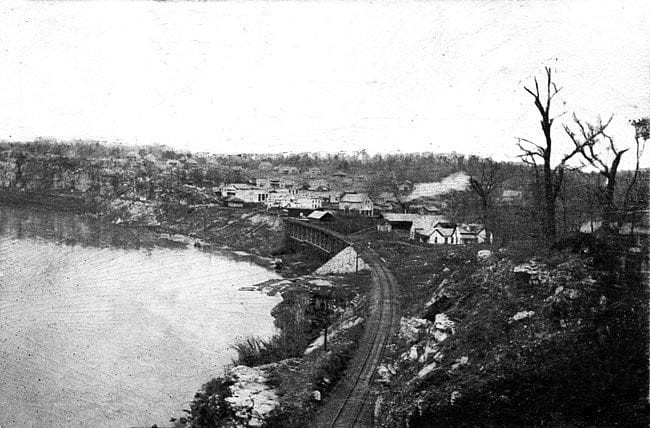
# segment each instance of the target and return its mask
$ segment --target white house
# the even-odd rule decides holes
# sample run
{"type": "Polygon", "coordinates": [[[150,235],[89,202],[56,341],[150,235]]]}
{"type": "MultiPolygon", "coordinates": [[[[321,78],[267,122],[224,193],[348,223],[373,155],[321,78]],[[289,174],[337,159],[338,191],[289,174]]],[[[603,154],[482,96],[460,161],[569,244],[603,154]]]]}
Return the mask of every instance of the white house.
{"type": "Polygon", "coordinates": [[[374,206],[372,201],[367,194],[363,193],[347,193],[340,199],[339,204],[339,210],[346,211],[358,211],[360,214],[365,215],[372,216],[374,212],[374,206]]]}
{"type": "Polygon", "coordinates": [[[418,229],[413,233],[412,238],[429,244],[452,244],[456,245],[489,243],[492,235],[487,233],[484,226],[480,224],[458,224],[447,221],[440,221],[434,225],[422,229],[418,229]]]}
{"type": "Polygon", "coordinates": [[[473,224],[462,224],[457,227],[454,233],[454,243],[457,244],[485,243],[491,241],[491,233],[489,237],[487,232],[482,224],[473,224]]]}
{"type": "Polygon", "coordinates": [[[221,188],[221,194],[222,198],[235,198],[247,203],[266,203],[268,196],[268,190],[258,188],[244,183],[236,183],[225,186],[221,188]]]}
{"type": "Polygon", "coordinates": [[[274,207],[279,207],[283,208],[289,205],[293,201],[293,196],[288,189],[284,188],[275,189],[269,190],[268,195],[266,202],[267,208],[274,207]]]}
{"type": "Polygon", "coordinates": [[[415,231],[415,238],[422,242],[430,244],[456,244],[454,236],[457,229],[456,223],[445,222],[441,222],[432,227],[415,231]]]}
{"type": "Polygon", "coordinates": [[[289,204],[289,207],[294,208],[317,209],[322,208],[322,199],[317,197],[303,196],[297,196],[292,199],[289,204]]]}
{"type": "Polygon", "coordinates": [[[410,230],[410,239],[415,239],[417,233],[427,230],[430,234],[436,226],[441,223],[452,224],[446,216],[438,215],[431,215],[409,214],[401,214],[401,216],[410,216],[411,221],[410,230]]]}

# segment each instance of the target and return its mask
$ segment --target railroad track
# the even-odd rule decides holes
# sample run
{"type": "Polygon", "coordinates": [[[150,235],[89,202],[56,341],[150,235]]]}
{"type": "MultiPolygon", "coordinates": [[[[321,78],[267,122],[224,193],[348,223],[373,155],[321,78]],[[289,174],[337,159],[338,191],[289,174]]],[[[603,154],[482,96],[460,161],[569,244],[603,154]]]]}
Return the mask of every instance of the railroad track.
{"type": "Polygon", "coordinates": [[[395,292],[396,282],[384,264],[374,251],[369,250],[364,253],[372,269],[374,311],[367,323],[364,335],[360,341],[359,347],[348,368],[347,372],[334,390],[329,400],[317,415],[315,421],[316,427],[369,427],[373,425],[372,417],[374,408],[370,395],[372,383],[376,375],[377,369],[386,348],[396,327],[396,309],[395,292]]]}

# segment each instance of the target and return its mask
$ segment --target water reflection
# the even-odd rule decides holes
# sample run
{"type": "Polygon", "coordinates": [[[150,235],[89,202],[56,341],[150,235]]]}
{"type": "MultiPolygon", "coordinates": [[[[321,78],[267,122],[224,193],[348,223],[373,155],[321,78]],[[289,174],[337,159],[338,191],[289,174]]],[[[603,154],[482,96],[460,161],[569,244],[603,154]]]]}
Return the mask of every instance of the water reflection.
{"type": "Polygon", "coordinates": [[[155,233],[145,228],[128,228],[115,225],[88,216],[69,213],[53,212],[25,207],[10,207],[0,205],[0,235],[19,239],[28,238],[39,238],[68,245],[77,245],[100,247],[113,247],[125,249],[132,249],[149,248],[153,246],[174,247],[181,247],[185,244],[162,238],[155,233]]]}
{"type": "Polygon", "coordinates": [[[219,373],[234,355],[229,346],[250,335],[271,335],[274,331],[270,310],[281,300],[255,292],[241,292],[239,288],[277,277],[274,273],[255,265],[235,261],[221,253],[210,253],[158,238],[147,230],[131,230],[74,215],[0,206],[0,404],[0,426],[148,426],[165,423],[170,416],[179,416],[201,384],[219,373]]]}

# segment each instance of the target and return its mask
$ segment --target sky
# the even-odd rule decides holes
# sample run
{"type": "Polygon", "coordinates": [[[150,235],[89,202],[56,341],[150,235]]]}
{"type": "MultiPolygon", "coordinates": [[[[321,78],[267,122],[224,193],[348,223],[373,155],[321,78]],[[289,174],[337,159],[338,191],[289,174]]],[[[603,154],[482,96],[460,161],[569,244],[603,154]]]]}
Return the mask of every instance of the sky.
{"type": "MultiPolygon", "coordinates": [[[[570,146],[560,123],[570,123],[573,111],[587,121],[614,116],[610,131],[618,145],[628,147],[633,141],[633,130],[628,120],[650,115],[650,8],[642,1],[448,1],[422,2],[307,1],[297,2],[190,2],[132,1],[2,2],[0,10],[0,140],[24,141],[39,137],[65,139],[92,139],[129,144],[164,144],[183,149],[216,153],[366,150],[371,153],[429,151],[473,154],[516,161],[516,137],[542,142],[539,116],[523,86],[532,85],[535,75],[543,79],[544,67],[551,66],[556,84],[562,88],[551,113],[560,115],[553,130],[558,154],[570,146]]],[[[623,166],[631,167],[633,157],[627,154],[623,166]]],[[[650,149],[642,162],[650,167],[650,149]]]]}

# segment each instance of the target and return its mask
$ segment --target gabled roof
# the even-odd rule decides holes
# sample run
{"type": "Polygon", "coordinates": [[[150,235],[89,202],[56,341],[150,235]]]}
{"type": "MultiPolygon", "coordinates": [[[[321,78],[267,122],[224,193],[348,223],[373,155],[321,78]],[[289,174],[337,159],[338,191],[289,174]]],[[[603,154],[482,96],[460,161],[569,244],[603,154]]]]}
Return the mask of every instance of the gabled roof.
{"type": "Polygon", "coordinates": [[[347,193],[349,194],[345,194],[341,199],[341,203],[342,202],[363,203],[370,199],[368,197],[365,193],[347,193]]]}
{"type": "Polygon", "coordinates": [[[443,236],[444,237],[451,237],[456,229],[455,227],[446,227],[438,226],[433,229],[431,234],[435,233],[436,232],[443,236]]]}
{"type": "Polygon", "coordinates": [[[314,211],[308,215],[307,218],[310,219],[315,219],[319,220],[328,217],[332,217],[333,219],[333,215],[331,212],[327,211],[314,211]]]}
{"type": "Polygon", "coordinates": [[[389,222],[412,222],[419,216],[418,214],[398,213],[382,213],[382,217],[389,222]]]}
{"type": "Polygon", "coordinates": [[[440,223],[449,223],[449,219],[445,216],[441,215],[417,215],[413,223],[413,227],[416,229],[422,229],[433,228],[440,223]]]}
{"type": "Polygon", "coordinates": [[[254,188],[250,185],[245,183],[233,183],[226,186],[224,187],[227,188],[233,188],[237,190],[248,190],[254,188]]]}
{"type": "Polygon", "coordinates": [[[473,223],[471,224],[461,224],[459,227],[459,233],[462,235],[470,235],[474,236],[477,235],[484,230],[484,225],[480,224],[473,223]]]}

